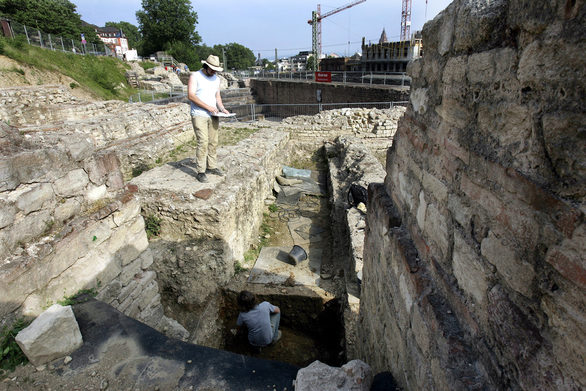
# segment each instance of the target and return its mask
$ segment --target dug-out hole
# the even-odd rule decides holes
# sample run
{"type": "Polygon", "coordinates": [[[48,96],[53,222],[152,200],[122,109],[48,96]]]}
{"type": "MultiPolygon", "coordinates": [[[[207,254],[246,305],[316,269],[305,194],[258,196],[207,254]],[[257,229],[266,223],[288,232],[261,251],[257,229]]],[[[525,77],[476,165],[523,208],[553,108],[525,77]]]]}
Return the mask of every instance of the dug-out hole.
{"type": "Polygon", "coordinates": [[[228,290],[222,292],[222,307],[219,312],[223,328],[224,350],[255,357],[286,362],[300,367],[304,367],[317,360],[333,366],[340,366],[345,363],[343,310],[340,299],[334,298],[328,300],[318,295],[306,294],[302,291],[294,293],[268,292],[264,288],[262,293],[256,292],[257,302],[267,301],[281,308],[281,319],[279,328],[282,332],[282,339],[275,344],[259,350],[249,345],[245,329],[237,331],[236,321],[239,313],[237,302],[237,296],[239,292],[228,290]]]}

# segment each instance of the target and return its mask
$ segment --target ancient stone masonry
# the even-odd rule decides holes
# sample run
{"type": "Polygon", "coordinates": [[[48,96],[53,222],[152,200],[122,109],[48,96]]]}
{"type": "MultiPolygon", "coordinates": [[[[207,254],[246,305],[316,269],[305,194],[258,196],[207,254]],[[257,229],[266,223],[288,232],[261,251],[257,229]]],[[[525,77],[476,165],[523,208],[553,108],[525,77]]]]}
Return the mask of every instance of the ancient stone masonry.
{"type": "Polygon", "coordinates": [[[345,285],[345,300],[344,321],[346,348],[346,355],[349,360],[358,356],[358,348],[356,338],[356,328],[360,303],[360,282],[358,277],[363,271],[364,233],[366,225],[366,215],[348,202],[348,193],[352,184],[367,187],[372,183],[381,182],[384,178],[385,172],[383,166],[373,155],[366,140],[350,136],[340,136],[333,142],[326,144],[326,155],[328,159],[329,175],[329,185],[331,204],[331,217],[333,236],[333,257],[336,268],[344,271],[345,285]]]}
{"type": "Polygon", "coordinates": [[[304,115],[285,118],[282,123],[286,129],[292,132],[292,139],[298,142],[320,145],[325,141],[333,141],[337,136],[347,135],[360,138],[374,150],[386,150],[391,144],[397,128],[398,121],[405,111],[404,107],[396,106],[391,109],[376,109],[348,108],[333,110],[327,110],[313,116],[304,115]]]}
{"type": "Polygon", "coordinates": [[[584,73],[586,43],[584,1],[457,0],[424,28],[425,56],[408,67],[413,80],[410,105],[398,128],[393,146],[388,152],[385,182],[370,186],[364,257],[364,279],[362,283],[359,336],[360,357],[378,371],[390,370],[404,389],[471,389],[576,390],[585,388],[586,324],[584,316],[586,279],[586,230],[584,214],[586,144],[583,136],[585,84],[584,73]]]}
{"type": "MultiPolygon", "coordinates": [[[[149,270],[152,261],[139,204],[134,196],[136,189],[124,186],[123,171],[132,171],[133,154],[147,141],[153,141],[152,150],[166,150],[171,134],[182,126],[177,124],[179,116],[160,115],[154,126],[144,127],[144,122],[131,120],[133,108],[117,102],[94,103],[79,101],[67,95],[63,87],[4,89],[0,94],[4,100],[0,138],[0,251],[1,256],[0,273],[0,313],[5,323],[20,315],[34,316],[53,303],[82,289],[96,288],[100,298],[127,314],[181,338],[186,336],[185,330],[172,320],[164,317],[154,273],[149,270]],[[123,127],[126,138],[116,133],[123,127]],[[158,140],[152,131],[161,129],[158,140]],[[115,107],[116,117],[109,110],[115,107]],[[130,110],[125,117],[121,111],[130,110]]],[[[157,107],[141,108],[146,115],[157,107]]],[[[179,133],[172,137],[174,144],[179,133]]]]}

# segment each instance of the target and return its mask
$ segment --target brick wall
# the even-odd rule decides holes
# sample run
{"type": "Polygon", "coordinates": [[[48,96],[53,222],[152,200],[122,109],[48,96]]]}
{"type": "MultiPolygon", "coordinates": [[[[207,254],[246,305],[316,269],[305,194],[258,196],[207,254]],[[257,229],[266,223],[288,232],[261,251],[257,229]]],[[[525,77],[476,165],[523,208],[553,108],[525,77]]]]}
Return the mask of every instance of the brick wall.
{"type": "Polygon", "coordinates": [[[584,114],[584,9],[582,1],[456,0],[424,29],[425,58],[410,64],[409,72],[413,79],[410,106],[400,123],[393,146],[388,151],[385,184],[370,185],[359,330],[360,356],[378,371],[389,370],[406,389],[478,389],[569,390],[585,388],[586,332],[584,318],[586,277],[584,208],[586,147],[583,134],[584,114]]]}

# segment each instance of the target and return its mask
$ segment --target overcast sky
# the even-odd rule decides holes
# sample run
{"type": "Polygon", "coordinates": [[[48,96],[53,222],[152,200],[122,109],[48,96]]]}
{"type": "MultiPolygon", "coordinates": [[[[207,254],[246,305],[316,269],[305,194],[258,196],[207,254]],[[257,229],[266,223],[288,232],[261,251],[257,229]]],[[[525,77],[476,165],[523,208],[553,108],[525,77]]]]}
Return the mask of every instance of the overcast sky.
{"type": "MultiPolygon", "coordinates": [[[[311,26],[307,23],[320,0],[209,0],[207,1],[191,1],[193,9],[197,12],[198,18],[197,31],[208,46],[236,42],[245,46],[252,50],[257,57],[260,52],[262,58],[274,59],[274,51],[277,47],[279,57],[294,55],[301,50],[311,50],[311,26]]],[[[384,27],[390,41],[399,40],[402,0],[367,0],[362,3],[326,18],[322,22],[322,52],[343,55],[351,55],[360,50],[362,36],[368,41],[377,42],[384,27]]],[[[103,27],[107,21],[125,21],[139,26],[134,13],[141,8],[141,0],[69,0],[77,6],[77,11],[84,21],[103,27]]],[[[451,0],[427,0],[412,0],[411,32],[421,29],[426,21],[432,19],[450,4],[451,0]]],[[[321,7],[322,14],[352,2],[351,0],[323,0],[321,7]]]]}

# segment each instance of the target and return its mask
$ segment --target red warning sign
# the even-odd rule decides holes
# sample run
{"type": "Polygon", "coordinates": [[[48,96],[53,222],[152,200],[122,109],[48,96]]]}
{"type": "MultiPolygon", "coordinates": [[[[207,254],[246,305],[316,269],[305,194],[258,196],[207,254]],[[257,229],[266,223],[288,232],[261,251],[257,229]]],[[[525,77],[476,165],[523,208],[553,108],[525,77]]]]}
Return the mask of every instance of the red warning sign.
{"type": "Polygon", "coordinates": [[[332,81],[332,77],[331,72],[315,72],[315,81],[318,82],[330,82],[332,81]]]}

